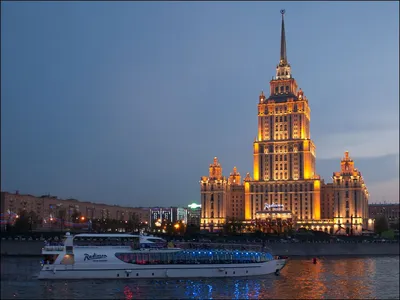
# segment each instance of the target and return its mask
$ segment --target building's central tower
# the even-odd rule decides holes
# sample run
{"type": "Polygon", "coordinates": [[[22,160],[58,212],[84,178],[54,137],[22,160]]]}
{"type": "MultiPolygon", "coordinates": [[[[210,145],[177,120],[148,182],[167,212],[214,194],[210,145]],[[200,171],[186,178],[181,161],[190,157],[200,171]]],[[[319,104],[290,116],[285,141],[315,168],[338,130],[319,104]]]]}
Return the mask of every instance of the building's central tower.
{"type": "Polygon", "coordinates": [[[267,99],[262,91],[259,97],[258,112],[258,134],[254,143],[254,179],[247,177],[245,181],[245,218],[249,220],[254,218],[256,211],[263,210],[265,204],[280,204],[289,209],[300,219],[320,219],[320,197],[319,193],[320,185],[319,178],[315,173],[315,147],[310,137],[310,110],[307,99],[297,85],[296,80],[292,77],[291,68],[287,58],[284,16],[285,11],[281,10],[282,18],[280,53],[280,59],[276,69],[276,76],[270,82],[270,95],[267,99]]]}

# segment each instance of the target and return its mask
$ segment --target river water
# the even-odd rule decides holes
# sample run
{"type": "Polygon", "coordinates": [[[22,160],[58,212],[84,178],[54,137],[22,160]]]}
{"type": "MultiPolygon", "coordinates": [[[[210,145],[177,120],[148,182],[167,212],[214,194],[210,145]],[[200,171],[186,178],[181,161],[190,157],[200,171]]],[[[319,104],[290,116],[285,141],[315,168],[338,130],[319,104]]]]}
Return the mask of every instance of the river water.
{"type": "Polygon", "coordinates": [[[270,275],[260,277],[211,279],[152,280],[140,279],[65,281],[38,281],[35,277],[40,270],[39,257],[1,257],[1,299],[399,299],[399,256],[395,257],[341,258],[320,258],[317,264],[313,264],[311,259],[291,259],[282,271],[280,276],[270,275]]]}

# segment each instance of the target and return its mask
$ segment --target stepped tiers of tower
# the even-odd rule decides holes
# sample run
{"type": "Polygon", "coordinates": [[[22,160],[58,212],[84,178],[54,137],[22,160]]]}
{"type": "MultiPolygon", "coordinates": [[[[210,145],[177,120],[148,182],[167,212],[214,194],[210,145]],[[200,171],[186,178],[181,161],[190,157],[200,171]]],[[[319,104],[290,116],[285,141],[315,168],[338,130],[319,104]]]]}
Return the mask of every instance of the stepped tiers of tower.
{"type": "MultiPolygon", "coordinates": [[[[341,171],[333,174],[334,183],[325,183],[316,172],[316,148],[310,134],[310,111],[309,102],[302,89],[299,89],[287,58],[284,12],[282,10],[280,57],[275,76],[270,82],[270,90],[268,98],[261,92],[258,103],[258,124],[257,135],[253,144],[253,178],[248,172],[242,183],[240,174],[235,167],[228,178],[223,176],[221,165],[216,157],[209,168],[209,176],[201,176],[201,199],[202,203],[201,228],[212,231],[221,230],[227,220],[235,219],[242,220],[250,224],[255,220],[266,205],[279,205],[294,216],[289,219],[296,219],[302,227],[316,228],[328,232],[340,234],[359,234],[367,227],[368,209],[368,192],[360,172],[355,167],[347,151],[341,163],[341,171]]],[[[264,214],[271,222],[276,219],[277,214],[264,214]]]]}

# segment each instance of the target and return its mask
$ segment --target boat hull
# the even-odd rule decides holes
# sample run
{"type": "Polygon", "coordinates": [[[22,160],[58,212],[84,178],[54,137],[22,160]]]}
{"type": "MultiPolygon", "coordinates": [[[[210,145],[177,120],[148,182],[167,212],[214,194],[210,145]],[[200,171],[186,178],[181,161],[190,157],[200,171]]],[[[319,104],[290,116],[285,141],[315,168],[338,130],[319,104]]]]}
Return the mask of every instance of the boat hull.
{"type": "Polygon", "coordinates": [[[66,265],[56,265],[44,266],[37,279],[45,280],[66,279],[116,279],[139,278],[181,278],[228,277],[257,276],[275,273],[277,275],[286,263],[286,259],[280,259],[260,263],[242,264],[204,264],[190,265],[186,264],[158,265],[136,265],[126,264],[120,265],[102,264],[97,265],[96,268],[88,268],[84,264],[66,265]]]}

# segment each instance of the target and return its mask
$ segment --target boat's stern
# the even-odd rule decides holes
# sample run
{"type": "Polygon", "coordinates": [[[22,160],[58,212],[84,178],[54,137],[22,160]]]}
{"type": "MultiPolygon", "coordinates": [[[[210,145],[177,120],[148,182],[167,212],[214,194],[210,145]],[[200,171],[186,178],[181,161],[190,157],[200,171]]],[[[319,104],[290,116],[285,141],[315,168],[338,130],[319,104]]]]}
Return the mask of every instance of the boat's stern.
{"type": "Polygon", "coordinates": [[[285,257],[279,256],[275,258],[276,263],[276,267],[275,274],[278,275],[279,275],[280,271],[284,268],[287,262],[288,258],[289,257],[285,257]]]}
{"type": "Polygon", "coordinates": [[[276,268],[279,270],[283,269],[285,266],[287,262],[287,259],[277,259],[276,264],[276,268]]]}

